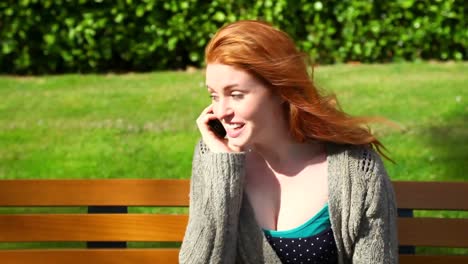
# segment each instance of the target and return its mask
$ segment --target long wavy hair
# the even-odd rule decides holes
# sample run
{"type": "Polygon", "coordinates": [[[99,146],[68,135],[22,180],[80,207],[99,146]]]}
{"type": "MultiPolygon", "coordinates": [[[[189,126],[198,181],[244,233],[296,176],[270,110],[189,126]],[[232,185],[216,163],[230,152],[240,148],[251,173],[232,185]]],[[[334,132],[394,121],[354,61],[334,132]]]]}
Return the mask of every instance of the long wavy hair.
{"type": "Polygon", "coordinates": [[[341,110],[334,94],[322,95],[314,84],[312,66],[308,56],[298,50],[290,37],[284,32],[267,23],[253,20],[244,20],[229,24],[218,30],[205,49],[205,64],[218,63],[232,66],[239,69],[245,70],[263,82],[286,102],[284,106],[289,124],[290,133],[295,140],[302,143],[307,139],[313,139],[341,144],[366,145],[373,147],[383,156],[388,158],[382,151],[384,147],[380,141],[372,134],[367,124],[373,121],[378,121],[378,118],[360,117],[352,117],[341,110]]]}

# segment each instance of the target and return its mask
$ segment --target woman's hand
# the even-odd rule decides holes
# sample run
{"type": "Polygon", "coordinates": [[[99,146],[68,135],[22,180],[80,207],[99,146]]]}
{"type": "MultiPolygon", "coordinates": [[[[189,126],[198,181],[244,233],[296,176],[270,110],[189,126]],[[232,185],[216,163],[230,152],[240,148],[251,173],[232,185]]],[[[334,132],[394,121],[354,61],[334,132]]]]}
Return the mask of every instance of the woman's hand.
{"type": "Polygon", "coordinates": [[[196,122],[203,139],[204,143],[209,147],[211,151],[216,152],[240,152],[241,150],[240,148],[229,145],[229,140],[225,138],[221,138],[217,136],[208,124],[209,121],[217,119],[213,112],[213,107],[214,106],[210,105],[202,111],[201,115],[198,117],[196,122]]]}

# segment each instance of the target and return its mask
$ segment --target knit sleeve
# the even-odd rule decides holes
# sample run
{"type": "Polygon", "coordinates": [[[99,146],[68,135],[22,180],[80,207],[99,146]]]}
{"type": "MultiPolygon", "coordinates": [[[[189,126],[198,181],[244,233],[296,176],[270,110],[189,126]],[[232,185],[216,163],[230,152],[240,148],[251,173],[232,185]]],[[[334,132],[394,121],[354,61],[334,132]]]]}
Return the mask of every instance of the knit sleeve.
{"type": "Polygon", "coordinates": [[[354,263],[398,263],[398,247],[396,221],[396,205],[394,191],[391,182],[383,165],[382,161],[377,153],[370,149],[365,149],[362,153],[359,166],[362,173],[366,174],[367,192],[365,196],[364,206],[364,210],[354,247],[354,252],[352,258],[354,263]]]}
{"type": "Polygon", "coordinates": [[[236,258],[238,217],[242,201],[245,159],[245,153],[212,153],[201,140],[195,149],[192,165],[192,174],[190,190],[189,220],[179,255],[179,263],[234,263],[236,258]]]}

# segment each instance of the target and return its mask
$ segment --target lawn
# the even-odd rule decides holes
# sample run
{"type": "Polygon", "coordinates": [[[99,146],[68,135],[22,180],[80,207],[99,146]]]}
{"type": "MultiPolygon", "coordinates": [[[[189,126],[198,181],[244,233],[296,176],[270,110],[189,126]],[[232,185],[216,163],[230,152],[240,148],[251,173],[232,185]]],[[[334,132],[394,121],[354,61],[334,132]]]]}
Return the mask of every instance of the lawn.
{"type": "MultiPolygon", "coordinates": [[[[178,72],[165,72],[117,75],[73,75],[26,77],[0,76],[0,174],[0,179],[29,178],[189,178],[193,147],[199,136],[194,121],[209,100],[204,84],[203,72],[194,73],[178,72]]],[[[318,86],[329,92],[335,92],[343,108],[353,115],[383,116],[399,124],[402,130],[380,125],[374,127],[397,164],[386,162],[387,168],[393,180],[466,180],[464,173],[468,168],[467,136],[468,99],[468,63],[422,64],[361,65],[357,66],[343,65],[317,67],[314,73],[318,86]]]]}
{"type": "MultiPolygon", "coordinates": [[[[199,136],[195,123],[197,115],[210,101],[205,88],[203,71],[193,72],[160,72],[139,74],[73,75],[27,77],[0,76],[0,179],[31,178],[190,178],[192,150],[199,136]]],[[[404,63],[383,65],[349,65],[319,66],[315,71],[316,84],[326,91],[336,93],[343,109],[353,115],[382,116],[398,124],[400,129],[379,125],[373,126],[396,163],[386,162],[387,171],[393,180],[467,181],[465,173],[468,169],[468,149],[466,145],[468,137],[468,103],[468,63],[404,63]]],[[[430,213],[420,211],[421,216],[430,213]]]]}

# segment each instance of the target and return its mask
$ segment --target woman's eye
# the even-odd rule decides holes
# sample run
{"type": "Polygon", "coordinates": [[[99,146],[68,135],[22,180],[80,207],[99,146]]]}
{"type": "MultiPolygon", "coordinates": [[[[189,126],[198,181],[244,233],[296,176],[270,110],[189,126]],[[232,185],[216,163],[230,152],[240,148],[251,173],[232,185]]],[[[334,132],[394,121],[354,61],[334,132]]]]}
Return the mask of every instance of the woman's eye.
{"type": "Polygon", "coordinates": [[[231,94],[231,97],[235,99],[241,99],[245,96],[242,94],[236,93],[232,93],[234,94],[231,94]]]}
{"type": "Polygon", "coordinates": [[[211,100],[216,101],[218,100],[218,96],[216,95],[211,94],[210,96],[211,100]]]}

